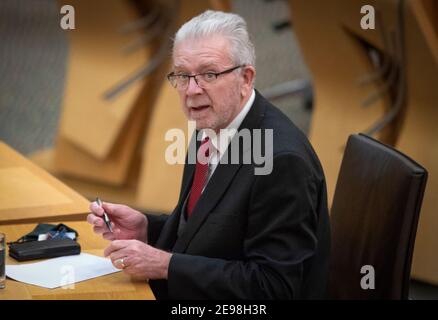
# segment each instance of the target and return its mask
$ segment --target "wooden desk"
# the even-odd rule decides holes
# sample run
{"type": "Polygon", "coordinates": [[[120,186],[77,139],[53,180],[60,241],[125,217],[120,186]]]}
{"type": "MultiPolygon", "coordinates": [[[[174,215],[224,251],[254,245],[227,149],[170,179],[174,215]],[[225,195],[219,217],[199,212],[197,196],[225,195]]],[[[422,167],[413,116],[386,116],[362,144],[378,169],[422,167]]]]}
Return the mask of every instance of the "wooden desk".
{"type": "MultiPolygon", "coordinates": [[[[119,272],[105,276],[96,278],[75,284],[73,289],[68,289],[59,288],[55,289],[48,289],[14,281],[10,279],[6,279],[6,289],[0,289],[0,300],[13,299],[60,300],[70,299],[81,300],[85,299],[90,300],[105,300],[109,299],[126,300],[148,300],[155,299],[153,294],[147,282],[134,280],[122,272],[119,272]]],[[[109,242],[94,234],[90,225],[84,221],[64,221],[62,222],[76,230],[79,234],[78,242],[80,243],[83,252],[103,256],[103,250],[109,243],[109,242]]],[[[0,232],[6,234],[7,241],[14,241],[32,230],[37,224],[18,224],[14,225],[0,225],[0,232]]],[[[6,264],[17,264],[19,263],[7,255],[6,264]]],[[[58,222],[48,222],[55,224],[58,222]]]]}
{"type": "Polygon", "coordinates": [[[76,218],[84,219],[89,210],[89,201],[67,186],[5,144],[0,141],[0,224],[8,224],[22,222],[32,222],[36,221],[60,219],[70,220],[75,217],[76,218]]]}

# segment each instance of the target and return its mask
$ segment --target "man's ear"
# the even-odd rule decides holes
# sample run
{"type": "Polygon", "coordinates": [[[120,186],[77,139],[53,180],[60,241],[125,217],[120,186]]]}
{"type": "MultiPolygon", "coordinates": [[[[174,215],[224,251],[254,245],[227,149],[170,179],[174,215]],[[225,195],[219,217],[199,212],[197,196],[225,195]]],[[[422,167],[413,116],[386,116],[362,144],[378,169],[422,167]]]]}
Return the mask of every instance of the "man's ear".
{"type": "Polygon", "coordinates": [[[255,68],[252,66],[244,66],[243,69],[242,73],[243,79],[242,92],[240,93],[244,96],[246,96],[251,90],[252,89],[254,80],[255,80],[256,72],[255,68]]]}

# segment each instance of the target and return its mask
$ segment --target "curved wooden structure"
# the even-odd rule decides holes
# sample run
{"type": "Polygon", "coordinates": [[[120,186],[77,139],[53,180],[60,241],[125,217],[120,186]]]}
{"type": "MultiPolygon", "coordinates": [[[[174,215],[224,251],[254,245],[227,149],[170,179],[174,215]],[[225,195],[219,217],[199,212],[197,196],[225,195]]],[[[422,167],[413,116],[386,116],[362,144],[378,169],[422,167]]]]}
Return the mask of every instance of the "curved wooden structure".
{"type": "Polygon", "coordinates": [[[230,10],[229,2],[224,0],[162,0],[148,1],[144,0],[128,1],[111,0],[105,3],[105,10],[101,12],[95,8],[100,2],[91,4],[85,0],[75,0],[72,4],[75,8],[77,29],[71,32],[71,49],[62,118],[55,149],[42,151],[33,155],[32,159],[61,178],[68,184],[92,200],[98,195],[105,201],[124,203],[140,209],[156,212],[171,212],[177,203],[182,174],[182,165],[168,165],[164,159],[165,151],[170,142],[165,141],[166,130],[177,128],[187,131],[187,121],[181,109],[177,92],[168,84],[165,76],[170,70],[170,47],[164,47],[178,27],[193,17],[210,8],[224,10],[230,10]],[[164,10],[163,15],[173,20],[167,33],[162,30],[155,39],[131,55],[122,55],[122,48],[138,42],[143,35],[139,28],[145,21],[140,9],[145,10],[154,3],[164,10]],[[144,79],[140,78],[125,90],[108,100],[103,95],[138,67],[154,61],[163,48],[167,50],[162,61],[144,79]],[[129,34],[117,32],[121,29],[131,30],[129,34]],[[135,7],[133,3],[141,5],[135,7]]]}
{"type": "Polygon", "coordinates": [[[307,1],[289,0],[295,30],[306,61],[313,75],[316,103],[312,120],[310,138],[321,160],[326,173],[330,203],[332,198],[345,143],[349,134],[366,131],[392,111],[395,116],[380,130],[375,133],[376,138],[397,148],[423,165],[429,171],[429,178],[421,211],[413,262],[412,275],[416,278],[438,284],[438,258],[435,254],[435,249],[438,244],[438,217],[435,213],[438,203],[438,128],[435,123],[438,118],[438,91],[435,86],[438,82],[438,3],[429,0],[409,1],[389,1],[337,0],[332,1],[314,0],[307,1]],[[374,6],[376,13],[376,30],[361,30],[361,6],[370,4],[374,6]]]}

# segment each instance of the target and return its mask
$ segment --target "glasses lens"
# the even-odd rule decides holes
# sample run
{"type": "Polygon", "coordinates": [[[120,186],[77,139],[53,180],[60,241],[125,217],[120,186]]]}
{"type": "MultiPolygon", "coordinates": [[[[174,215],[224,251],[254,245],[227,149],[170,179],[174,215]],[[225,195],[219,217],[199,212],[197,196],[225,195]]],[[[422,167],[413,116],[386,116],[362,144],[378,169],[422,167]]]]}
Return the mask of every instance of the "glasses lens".
{"type": "Polygon", "coordinates": [[[167,76],[167,78],[169,82],[172,86],[176,88],[177,84],[176,81],[176,76],[171,74],[167,76]]]}
{"type": "Polygon", "coordinates": [[[217,77],[215,73],[204,73],[206,74],[202,74],[202,75],[199,80],[200,80],[204,83],[210,83],[214,81],[217,77]]]}
{"type": "Polygon", "coordinates": [[[178,87],[180,89],[185,89],[187,86],[190,79],[188,76],[184,75],[181,75],[177,77],[178,87]]]}

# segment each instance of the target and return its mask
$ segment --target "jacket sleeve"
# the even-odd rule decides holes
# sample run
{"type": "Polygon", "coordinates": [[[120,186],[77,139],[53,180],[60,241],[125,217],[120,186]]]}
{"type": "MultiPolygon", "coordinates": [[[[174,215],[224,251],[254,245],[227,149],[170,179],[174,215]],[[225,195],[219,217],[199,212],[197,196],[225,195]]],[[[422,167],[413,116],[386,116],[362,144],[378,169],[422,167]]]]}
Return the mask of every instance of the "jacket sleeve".
{"type": "Polygon", "coordinates": [[[290,299],[300,297],[300,290],[306,270],[305,265],[307,260],[315,254],[317,243],[317,183],[310,166],[299,156],[292,153],[283,153],[274,157],[272,174],[254,176],[250,200],[247,225],[243,246],[244,258],[240,261],[232,261],[177,253],[172,256],[169,267],[168,285],[169,299],[290,299]]]}

